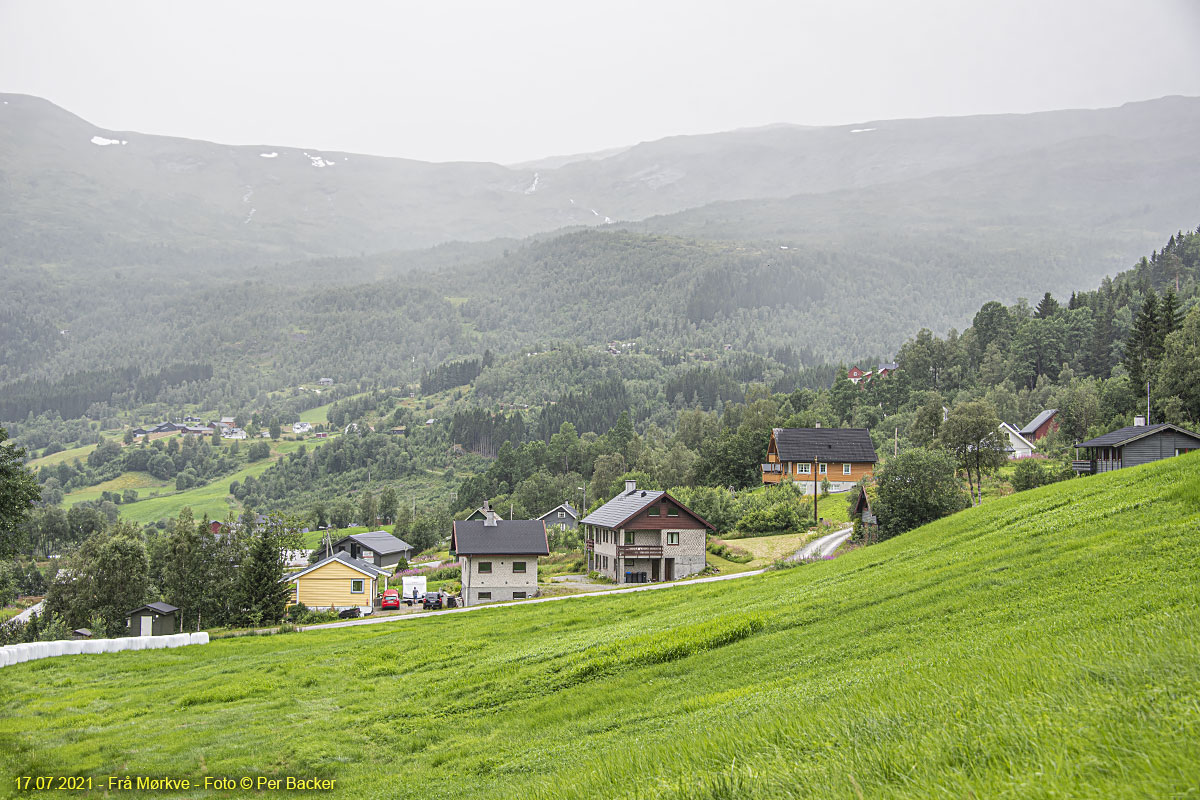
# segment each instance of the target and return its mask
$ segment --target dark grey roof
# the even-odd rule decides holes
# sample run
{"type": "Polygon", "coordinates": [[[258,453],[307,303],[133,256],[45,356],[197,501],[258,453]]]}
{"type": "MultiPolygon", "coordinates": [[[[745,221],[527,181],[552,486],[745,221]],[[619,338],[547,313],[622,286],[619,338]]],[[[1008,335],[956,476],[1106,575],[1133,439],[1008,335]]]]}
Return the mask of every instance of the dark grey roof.
{"type": "Polygon", "coordinates": [[[876,452],[867,429],[855,428],[777,428],[772,430],[776,440],[780,460],[788,462],[878,462],[876,452]]]}
{"type": "Polygon", "coordinates": [[[1038,416],[1023,428],[1019,431],[1022,435],[1029,435],[1035,433],[1037,429],[1053,416],[1057,413],[1057,409],[1045,409],[1038,416]]]}
{"type": "Polygon", "coordinates": [[[454,521],[450,549],[459,555],[549,555],[545,524],[540,520],[498,520],[494,526],[485,526],[485,520],[454,521]]]}
{"type": "Polygon", "coordinates": [[[1172,430],[1200,441],[1200,435],[1169,423],[1161,423],[1153,425],[1131,426],[1125,427],[1096,438],[1076,444],[1075,447],[1105,447],[1120,446],[1139,438],[1166,430],[1172,430]]]}
{"type": "Polygon", "coordinates": [[[877,366],[877,371],[887,370],[889,371],[893,371],[898,369],[898,362],[888,362],[886,363],[882,363],[877,366]]]}
{"type": "Polygon", "coordinates": [[[286,575],[281,578],[281,582],[290,581],[309,573],[333,561],[338,561],[374,577],[393,574],[388,571],[377,567],[373,564],[353,557],[344,552],[337,552],[332,556],[324,559],[298,572],[286,575]]]}
{"type": "Polygon", "coordinates": [[[152,602],[129,612],[129,615],[135,614],[141,611],[148,609],[159,614],[169,614],[179,610],[177,607],[163,602],[152,602]]]}
{"type": "Polygon", "coordinates": [[[335,546],[349,539],[356,541],[365,548],[381,554],[389,554],[414,549],[402,540],[383,530],[349,535],[338,541],[335,546]]]}
{"type": "Polygon", "coordinates": [[[563,503],[547,512],[538,518],[542,520],[561,509],[568,513],[573,519],[578,519],[578,512],[568,503],[563,503]]]}
{"type": "Polygon", "coordinates": [[[621,493],[584,518],[581,522],[585,524],[609,528],[616,528],[629,519],[659,500],[666,493],[662,491],[636,489],[621,493]]]}

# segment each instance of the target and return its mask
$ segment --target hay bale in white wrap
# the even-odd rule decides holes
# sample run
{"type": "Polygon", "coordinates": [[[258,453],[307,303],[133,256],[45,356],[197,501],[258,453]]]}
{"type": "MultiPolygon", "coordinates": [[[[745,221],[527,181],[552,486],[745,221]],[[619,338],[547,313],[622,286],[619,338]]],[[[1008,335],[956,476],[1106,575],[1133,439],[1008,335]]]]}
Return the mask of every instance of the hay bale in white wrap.
{"type": "Polygon", "coordinates": [[[191,644],[205,644],[209,643],[209,634],[206,632],[194,632],[189,634],[191,644]]]}

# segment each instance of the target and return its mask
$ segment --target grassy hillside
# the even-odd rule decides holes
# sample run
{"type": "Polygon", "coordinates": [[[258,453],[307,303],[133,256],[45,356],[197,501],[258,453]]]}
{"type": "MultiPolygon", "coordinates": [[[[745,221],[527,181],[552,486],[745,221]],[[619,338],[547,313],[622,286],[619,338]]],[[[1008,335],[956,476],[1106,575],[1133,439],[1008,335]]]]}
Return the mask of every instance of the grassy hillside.
{"type": "Polygon", "coordinates": [[[648,593],[515,607],[358,628],[216,642],[204,647],[54,659],[6,668],[0,710],[0,770],[10,775],[55,773],[211,775],[262,773],[335,777],[337,796],[370,797],[873,797],[1173,797],[1195,792],[1200,755],[1200,452],[1158,464],[1069,482],[998,500],[874,547],[762,577],[648,593]]]}

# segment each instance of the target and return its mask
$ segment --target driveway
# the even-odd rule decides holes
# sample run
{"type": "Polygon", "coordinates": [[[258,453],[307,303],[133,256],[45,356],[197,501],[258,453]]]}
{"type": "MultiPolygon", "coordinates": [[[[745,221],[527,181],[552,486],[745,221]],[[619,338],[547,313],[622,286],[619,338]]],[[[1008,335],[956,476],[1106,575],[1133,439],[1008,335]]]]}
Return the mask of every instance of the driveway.
{"type": "Polygon", "coordinates": [[[840,545],[850,538],[854,528],[851,526],[823,536],[808,543],[789,558],[788,561],[795,561],[812,560],[832,555],[840,545]]]}

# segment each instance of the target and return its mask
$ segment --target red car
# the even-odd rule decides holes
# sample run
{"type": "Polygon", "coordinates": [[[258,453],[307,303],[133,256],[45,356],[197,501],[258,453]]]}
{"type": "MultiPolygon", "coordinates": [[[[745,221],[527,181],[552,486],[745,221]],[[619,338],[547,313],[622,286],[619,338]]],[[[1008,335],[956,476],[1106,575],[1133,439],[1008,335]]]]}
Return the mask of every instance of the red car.
{"type": "Polygon", "coordinates": [[[387,589],[382,593],[381,606],[382,609],[399,609],[400,605],[400,599],[399,592],[394,589],[387,589]]]}

